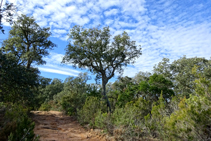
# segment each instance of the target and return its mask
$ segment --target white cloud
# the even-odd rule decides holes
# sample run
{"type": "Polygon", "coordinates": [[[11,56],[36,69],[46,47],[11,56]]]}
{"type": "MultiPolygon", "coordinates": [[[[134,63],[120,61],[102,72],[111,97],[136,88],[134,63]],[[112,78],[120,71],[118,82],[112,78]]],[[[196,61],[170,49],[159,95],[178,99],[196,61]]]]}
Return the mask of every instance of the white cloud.
{"type": "Polygon", "coordinates": [[[48,64],[53,64],[60,65],[64,56],[63,54],[53,53],[55,52],[50,52],[50,54],[46,57],[44,59],[47,63],[48,64]]]}
{"type": "Polygon", "coordinates": [[[47,68],[39,67],[40,72],[41,71],[53,73],[65,75],[72,76],[77,76],[77,74],[72,73],[65,71],[55,69],[47,68]]]}
{"type": "Polygon", "coordinates": [[[78,15],[74,15],[70,18],[72,19],[69,19],[69,22],[72,22],[77,24],[78,25],[84,25],[88,23],[89,22],[89,18],[87,17],[82,17],[78,15]]]}
{"type": "Polygon", "coordinates": [[[67,30],[54,29],[53,32],[60,34],[64,34],[68,32],[67,30]]]}
{"type": "Polygon", "coordinates": [[[136,68],[132,67],[128,67],[124,69],[123,76],[133,77],[141,70],[139,70],[136,68]]]}
{"type": "MultiPolygon", "coordinates": [[[[131,75],[131,72],[144,71],[151,71],[154,65],[161,61],[164,56],[174,60],[184,55],[188,57],[196,57],[194,56],[210,58],[210,54],[211,50],[210,46],[211,42],[211,17],[210,8],[211,2],[200,1],[200,3],[196,1],[192,2],[187,1],[186,4],[182,1],[162,0],[146,1],[148,0],[106,0],[108,1],[100,0],[91,0],[87,1],[83,0],[78,1],[68,0],[53,0],[55,1],[45,0],[40,1],[36,0],[17,0],[19,1],[10,0],[20,5],[22,12],[26,14],[33,14],[37,21],[42,26],[50,26],[54,37],[60,38],[62,40],[66,41],[67,37],[66,33],[71,29],[75,24],[85,26],[85,28],[91,28],[101,24],[101,27],[108,26],[110,27],[111,34],[114,36],[120,34],[125,31],[130,35],[131,39],[136,41],[137,45],[141,45],[144,54],[136,60],[135,67],[129,67],[126,69],[124,74],[131,75]]],[[[49,63],[58,66],[62,60],[63,54],[52,54],[45,59],[49,63]]]]}
{"type": "Polygon", "coordinates": [[[113,6],[117,6],[121,3],[120,0],[110,0],[105,2],[105,0],[99,0],[99,6],[104,9],[108,9],[108,8],[113,6]]]}
{"type": "Polygon", "coordinates": [[[70,13],[70,15],[76,11],[77,10],[76,6],[72,5],[73,6],[69,6],[65,8],[66,15],[67,13],[69,15],[70,13]]]}
{"type": "Polygon", "coordinates": [[[117,9],[112,9],[108,11],[106,11],[103,13],[107,16],[115,15],[119,12],[118,11],[117,9]]]}
{"type": "Polygon", "coordinates": [[[72,67],[69,66],[71,65],[61,64],[61,63],[64,56],[63,54],[59,54],[57,53],[51,52],[48,57],[45,57],[44,59],[47,63],[47,64],[40,66],[38,66],[39,70],[42,71],[47,72],[60,74],[65,75],[76,76],[81,72],[77,70],[72,68],[72,67]]]}
{"type": "Polygon", "coordinates": [[[69,36],[66,35],[66,36],[61,37],[60,39],[64,41],[67,41],[69,37],[69,36]]]}

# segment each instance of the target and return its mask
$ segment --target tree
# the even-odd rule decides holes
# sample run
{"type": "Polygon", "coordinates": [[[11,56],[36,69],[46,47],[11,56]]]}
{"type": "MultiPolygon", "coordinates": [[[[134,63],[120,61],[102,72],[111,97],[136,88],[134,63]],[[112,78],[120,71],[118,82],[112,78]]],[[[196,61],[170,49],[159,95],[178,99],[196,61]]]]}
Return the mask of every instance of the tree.
{"type": "Polygon", "coordinates": [[[8,21],[11,25],[13,22],[13,16],[12,12],[14,12],[16,8],[15,7],[13,4],[14,3],[5,3],[5,5],[2,9],[2,4],[3,0],[1,0],[0,9],[0,29],[3,34],[4,34],[4,30],[2,24],[2,20],[4,16],[5,19],[7,23],[8,21]]]}
{"type": "Polygon", "coordinates": [[[89,29],[85,29],[80,26],[74,26],[70,31],[69,38],[73,41],[73,45],[71,42],[67,45],[66,52],[62,62],[65,63],[70,63],[79,68],[85,68],[92,72],[92,73],[96,74],[96,80],[102,79],[103,96],[107,101],[107,105],[111,113],[110,103],[106,94],[106,85],[110,79],[114,76],[115,72],[123,73],[123,68],[130,64],[134,63],[136,58],[138,58],[141,54],[141,48],[136,47],[135,41],[131,41],[129,36],[125,31],[120,35],[115,36],[111,42],[110,40],[111,36],[110,32],[109,27],[104,27],[102,31],[99,27],[89,29]]]}
{"type": "Polygon", "coordinates": [[[62,81],[62,80],[55,78],[54,78],[50,85],[47,85],[43,90],[42,88],[41,93],[45,101],[48,101],[53,100],[53,96],[61,92],[62,91],[64,86],[62,85],[64,85],[62,81]]]}
{"type": "Polygon", "coordinates": [[[188,98],[190,94],[195,92],[194,87],[195,87],[195,83],[194,82],[196,78],[197,80],[197,76],[194,76],[192,72],[192,68],[196,65],[198,66],[197,71],[203,73],[207,78],[211,78],[211,60],[208,60],[204,58],[196,58],[198,57],[190,58],[186,58],[186,56],[185,56],[171,63],[169,63],[169,59],[165,58],[158,65],[154,67],[154,71],[155,73],[164,75],[165,77],[170,79],[174,84],[174,88],[175,94],[179,95],[182,97],[186,96],[188,98]]]}
{"type": "Polygon", "coordinates": [[[39,76],[38,80],[39,84],[39,89],[45,88],[46,86],[50,85],[50,84],[52,80],[51,78],[46,78],[42,76],[39,76]]]}
{"type": "Polygon", "coordinates": [[[148,81],[150,76],[153,75],[149,72],[143,72],[141,71],[137,73],[133,78],[133,82],[136,84],[138,84],[142,81],[148,81]]]}
{"type": "Polygon", "coordinates": [[[15,57],[8,54],[5,54],[0,51],[0,101],[17,103],[19,102],[27,104],[31,104],[31,103],[33,100],[34,96],[33,89],[35,89],[38,85],[38,81],[37,83],[38,78],[38,74],[39,72],[36,68],[32,68],[28,69],[24,67],[26,66],[19,65],[17,64],[18,60],[15,57]]]}
{"type": "Polygon", "coordinates": [[[77,115],[78,110],[82,108],[85,102],[87,97],[87,93],[89,90],[89,88],[87,84],[86,84],[89,79],[89,75],[88,77],[87,73],[81,73],[77,76],[79,77],[69,77],[65,79],[64,84],[64,90],[55,96],[54,95],[54,100],[59,102],[60,104],[61,102],[62,107],[66,112],[69,115],[77,115]]]}
{"type": "Polygon", "coordinates": [[[159,100],[159,99],[161,92],[163,92],[162,97],[167,101],[169,101],[174,95],[173,87],[173,83],[168,79],[167,79],[162,75],[161,74],[159,75],[155,73],[156,74],[154,74],[149,77],[149,82],[148,80],[149,86],[149,90],[151,94],[152,95],[150,95],[152,99],[159,100]]]}
{"type": "Polygon", "coordinates": [[[57,45],[53,43],[48,39],[51,34],[50,31],[49,33],[50,28],[42,28],[36,23],[34,18],[32,17],[28,17],[25,15],[19,16],[17,22],[15,22],[11,29],[9,33],[9,38],[3,42],[3,47],[2,49],[7,53],[13,54],[13,55],[19,59],[19,64],[27,65],[26,66],[26,68],[30,68],[31,64],[34,63],[38,65],[40,64],[44,64],[46,62],[41,58],[48,55],[48,49],[51,49],[57,45]]]}

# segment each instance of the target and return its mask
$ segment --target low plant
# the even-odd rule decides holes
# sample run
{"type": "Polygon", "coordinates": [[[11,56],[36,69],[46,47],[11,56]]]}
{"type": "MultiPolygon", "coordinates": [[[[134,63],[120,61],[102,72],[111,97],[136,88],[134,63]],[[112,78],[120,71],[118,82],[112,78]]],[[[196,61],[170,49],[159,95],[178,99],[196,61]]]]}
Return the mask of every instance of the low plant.
{"type": "Polygon", "coordinates": [[[34,134],[33,130],[35,126],[34,122],[28,117],[28,109],[20,105],[16,104],[10,104],[6,105],[6,111],[4,114],[4,119],[3,126],[0,132],[0,140],[5,141],[3,140],[14,141],[33,141],[38,140],[38,137],[34,134]]]}

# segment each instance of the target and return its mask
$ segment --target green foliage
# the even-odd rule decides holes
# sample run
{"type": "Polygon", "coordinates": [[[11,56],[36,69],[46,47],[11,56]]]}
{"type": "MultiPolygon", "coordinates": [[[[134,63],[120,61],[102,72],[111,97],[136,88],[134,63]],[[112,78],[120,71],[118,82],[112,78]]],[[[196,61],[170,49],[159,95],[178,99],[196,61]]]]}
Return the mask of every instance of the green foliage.
{"type": "Polygon", "coordinates": [[[166,106],[166,102],[164,98],[163,99],[163,94],[161,94],[158,101],[154,103],[153,104],[152,108],[151,113],[144,117],[145,119],[145,125],[150,136],[160,138],[164,138],[166,134],[165,133],[165,127],[164,129],[165,119],[166,117],[168,112],[166,106]]]}
{"type": "Polygon", "coordinates": [[[40,106],[39,111],[50,111],[51,107],[52,106],[48,103],[46,102],[44,103],[40,106]]]}
{"type": "Polygon", "coordinates": [[[39,76],[37,81],[38,83],[38,87],[36,91],[34,91],[34,96],[32,105],[32,109],[34,110],[38,110],[42,104],[46,101],[46,97],[48,97],[42,93],[43,91],[46,87],[46,86],[50,85],[51,79],[49,78],[45,78],[41,76],[39,76]]]}
{"type": "Polygon", "coordinates": [[[199,67],[195,66],[194,67],[192,70],[193,74],[197,77],[199,78],[197,80],[196,78],[194,82],[195,84],[195,91],[197,95],[203,96],[207,97],[211,102],[211,77],[208,76],[210,76],[210,72],[208,70],[210,69],[205,70],[205,73],[202,73],[198,71],[197,72],[198,68],[199,67]]]}
{"type": "Polygon", "coordinates": [[[98,29],[100,28],[85,29],[79,26],[74,26],[70,31],[69,38],[73,40],[73,44],[69,43],[68,48],[67,48],[65,57],[63,58],[63,62],[68,63],[73,63],[74,65],[78,65],[79,68],[87,67],[89,68],[91,72],[99,73],[108,71],[108,77],[113,76],[113,71],[121,71],[122,66],[125,66],[133,62],[134,62],[135,58],[139,57],[141,54],[140,48],[136,48],[135,41],[130,41],[130,38],[126,32],[125,31],[122,35],[118,35],[114,37],[114,41],[111,44],[112,47],[110,47],[110,36],[111,38],[109,27],[104,27],[103,30],[98,29]],[[102,66],[99,66],[100,62],[102,66]]]}
{"type": "Polygon", "coordinates": [[[170,117],[166,121],[166,125],[165,125],[168,131],[169,138],[176,140],[180,139],[181,140],[206,140],[211,137],[209,133],[210,133],[210,129],[211,123],[210,125],[211,118],[211,114],[210,101],[209,101],[204,97],[199,96],[199,97],[191,95],[189,99],[182,99],[180,103],[179,104],[179,110],[172,113],[170,117]]]}
{"type": "Polygon", "coordinates": [[[138,84],[143,81],[148,81],[150,76],[152,75],[152,74],[148,72],[143,72],[141,71],[139,72],[134,76],[132,81],[137,84],[138,84]]]}
{"type": "Polygon", "coordinates": [[[65,55],[63,59],[63,63],[71,63],[76,67],[89,69],[93,73],[97,74],[96,80],[102,79],[102,84],[103,94],[105,98],[111,113],[111,106],[106,94],[106,85],[110,79],[114,76],[115,72],[121,73],[123,71],[123,67],[134,63],[136,59],[142,54],[141,49],[136,46],[135,41],[131,41],[130,38],[126,32],[124,32],[120,35],[118,35],[113,38],[113,42],[110,42],[110,36],[111,38],[109,27],[104,27],[103,30],[98,28],[85,29],[80,26],[74,26],[70,31],[69,38],[73,43],[70,42],[67,47],[65,55]]]}
{"type": "Polygon", "coordinates": [[[91,96],[99,98],[103,97],[102,96],[101,88],[99,87],[100,86],[95,84],[91,83],[93,84],[88,84],[87,87],[88,87],[87,90],[87,96],[91,96]]]}
{"type": "Polygon", "coordinates": [[[61,104],[62,107],[65,112],[69,115],[77,115],[77,111],[82,108],[85,102],[87,96],[87,92],[88,92],[90,88],[86,83],[89,79],[87,73],[83,73],[85,74],[79,74],[79,76],[75,78],[73,77],[69,77],[65,79],[64,84],[64,90],[56,95],[55,94],[54,99],[55,103],[57,103],[61,104]]]}
{"type": "Polygon", "coordinates": [[[2,49],[8,53],[16,57],[19,61],[18,63],[24,65],[28,68],[30,68],[32,63],[34,63],[38,65],[40,64],[44,64],[46,62],[41,58],[48,55],[48,49],[53,49],[56,45],[54,44],[49,40],[48,39],[51,34],[50,32],[50,28],[42,28],[36,23],[34,18],[30,17],[25,16],[27,15],[22,15],[18,17],[17,21],[13,24],[12,28],[9,33],[9,38],[3,42],[2,49]]]}
{"type": "Polygon", "coordinates": [[[191,96],[187,99],[185,98],[181,99],[180,103],[178,105],[179,109],[174,111],[171,115],[166,121],[166,125],[165,125],[168,132],[169,138],[173,139],[174,140],[208,140],[211,138],[210,134],[211,130],[211,107],[211,101],[210,97],[211,89],[210,78],[205,76],[207,76],[206,69],[202,73],[196,65],[192,70],[194,76],[198,78],[194,81],[195,85],[195,91],[194,95],[189,95],[191,96]]]}
{"type": "Polygon", "coordinates": [[[21,65],[18,65],[18,61],[13,55],[3,53],[0,49],[0,67],[1,65],[0,74],[0,82],[1,80],[0,87],[0,101],[9,102],[16,102],[30,105],[33,101],[34,97],[34,92],[36,89],[38,85],[37,81],[38,79],[38,75],[39,71],[38,70],[34,68],[30,68],[28,69],[21,65]]]}
{"type": "Polygon", "coordinates": [[[150,102],[143,99],[144,98],[140,98],[136,101],[132,101],[126,104],[127,105],[123,108],[116,108],[113,114],[109,115],[100,111],[97,112],[95,119],[95,126],[98,128],[104,129],[109,133],[113,135],[114,135],[117,140],[129,140],[142,137],[146,134],[144,120],[144,116],[146,116],[151,110],[150,102]]]}
{"type": "Polygon", "coordinates": [[[126,103],[131,101],[134,100],[136,92],[137,92],[137,87],[132,85],[131,85],[126,88],[124,88],[124,91],[122,93],[118,94],[117,102],[116,105],[120,107],[124,107],[126,103]]]}
{"type": "Polygon", "coordinates": [[[108,133],[112,135],[113,133],[113,129],[114,127],[110,117],[110,114],[109,113],[105,113],[99,110],[96,114],[95,118],[95,122],[94,123],[95,127],[102,129],[103,129],[108,133]]]}
{"type": "Polygon", "coordinates": [[[106,123],[109,123],[107,122],[108,118],[108,114],[107,113],[103,113],[99,110],[96,115],[95,120],[95,127],[102,129],[106,129],[106,123]]]}
{"type": "Polygon", "coordinates": [[[80,111],[79,109],[78,115],[78,119],[81,124],[89,124],[91,128],[92,127],[94,126],[94,121],[95,121],[94,117],[95,117],[97,112],[100,111],[105,111],[106,108],[104,103],[101,101],[100,100],[98,97],[94,97],[90,96],[91,97],[87,97],[86,100],[85,104],[84,104],[82,109],[80,111]]]}
{"type": "Polygon", "coordinates": [[[52,98],[59,93],[63,91],[64,85],[62,82],[62,80],[57,79],[53,79],[53,81],[49,84],[45,86],[42,86],[42,84],[40,85],[38,99],[40,103],[47,102],[54,99],[52,98]]]}
{"type": "Polygon", "coordinates": [[[16,104],[12,105],[7,105],[6,108],[6,112],[4,115],[4,123],[2,128],[0,132],[0,139],[3,140],[7,140],[7,139],[11,141],[23,140],[28,141],[36,140],[38,139],[35,135],[33,131],[35,125],[27,115],[28,109],[27,109],[20,105],[16,104]]]}
{"type": "Polygon", "coordinates": [[[159,96],[160,98],[160,93],[163,92],[163,97],[166,101],[167,99],[169,100],[173,95],[174,97],[174,91],[172,90],[173,86],[173,84],[170,80],[166,79],[163,75],[159,75],[155,73],[154,75],[153,73],[153,75],[149,77],[149,82],[148,80],[149,86],[150,84],[149,91],[154,95],[151,97],[157,97],[154,99],[158,99],[159,96]]]}
{"type": "Polygon", "coordinates": [[[185,56],[171,63],[169,63],[169,59],[165,58],[163,59],[164,60],[154,67],[154,71],[155,73],[164,75],[165,77],[170,79],[173,83],[174,81],[174,90],[175,94],[181,96],[179,97],[184,97],[185,95],[188,99],[189,95],[189,94],[194,93],[195,85],[194,81],[198,78],[197,76],[192,73],[192,69],[195,65],[199,66],[197,68],[197,72],[199,72],[203,74],[206,74],[206,78],[209,79],[211,78],[211,60],[208,60],[204,58],[196,58],[198,57],[192,58],[186,58],[185,56]]]}
{"type": "Polygon", "coordinates": [[[163,96],[166,101],[171,99],[172,96],[174,96],[174,92],[172,88],[173,88],[173,84],[170,80],[166,78],[162,75],[160,74],[156,74],[156,73],[152,75],[148,78],[148,81],[142,81],[139,83],[139,87],[140,95],[146,99],[152,101],[157,101],[160,96],[161,91],[163,91],[163,96]]]}
{"type": "Polygon", "coordinates": [[[81,100],[83,99],[80,97],[75,93],[69,93],[71,94],[62,97],[61,103],[62,107],[66,113],[66,114],[71,115],[77,115],[77,110],[82,107],[83,103],[81,100]]]}

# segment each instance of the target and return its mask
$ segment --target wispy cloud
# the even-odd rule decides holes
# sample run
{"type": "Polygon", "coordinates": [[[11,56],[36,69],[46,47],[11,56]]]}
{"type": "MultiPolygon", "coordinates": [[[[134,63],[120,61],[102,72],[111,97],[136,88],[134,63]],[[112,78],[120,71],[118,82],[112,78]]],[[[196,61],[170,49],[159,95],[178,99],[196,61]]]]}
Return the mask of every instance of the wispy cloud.
{"type": "Polygon", "coordinates": [[[76,76],[78,75],[70,72],[69,72],[56,69],[47,68],[39,67],[39,70],[42,71],[46,72],[59,74],[71,76],[76,76]]]}
{"type": "Polygon", "coordinates": [[[64,55],[63,54],[59,54],[57,53],[51,52],[49,56],[44,58],[44,59],[47,63],[46,65],[38,66],[39,70],[42,71],[46,72],[59,74],[71,76],[76,76],[80,73],[82,72],[75,69],[72,67],[70,66],[72,65],[61,64],[62,60],[64,55]]]}
{"type": "Polygon", "coordinates": [[[115,15],[119,12],[118,11],[117,9],[112,9],[108,11],[106,11],[103,13],[107,16],[115,15]]]}
{"type": "MultiPolygon", "coordinates": [[[[185,54],[188,57],[203,57],[210,58],[211,48],[211,13],[210,9],[211,5],[211,1],[207,1],[203,0],[199,1],[186,1],[164,0],[154,0],[150,1],[144,0],[109,0],[105,2],[104,0],[91,0],[87,1],[83,0],[79,0],[75,1],[71,0],[56,0],[52,1],[48,0],[44,0],[40,1],[36,0],[33,1],[29,0],[19,0],[17,1],[11,0],[22,7],[22,13],[33,15],[41,26],[50,26],[54,37],[66,40],[69,29],[75,25],[81,25],[90,28],[98,25],[110,27],[111,33],[113,35],[121,34],[123,31],[127,31],[131,38],[131,40],[135,40],[137,44],[142,46],[143,54],[141,57],[136,60],[135,67],[128,67],[125,71],[124,75],[128,75],[132,76],[130,72],[147,71],[151,71],[154,65],[161,61],[163,57],[169,57],[172,61],[178,59],[185,54]]],[[[63,54],[51,54],[50,58],[46,58],[47,64],[60,65],[56,62],[61,62],[63,54]]],[[[74,73],[70,71],[69,73],[74,73]]]]}

